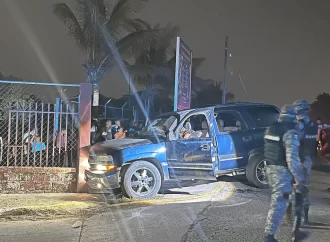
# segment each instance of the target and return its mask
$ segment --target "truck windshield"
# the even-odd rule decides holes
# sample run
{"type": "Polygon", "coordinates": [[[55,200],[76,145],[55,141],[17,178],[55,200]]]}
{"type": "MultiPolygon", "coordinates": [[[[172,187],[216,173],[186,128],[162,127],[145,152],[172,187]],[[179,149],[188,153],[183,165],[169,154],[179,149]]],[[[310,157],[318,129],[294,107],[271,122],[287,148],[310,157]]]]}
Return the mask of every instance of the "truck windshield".
{"type": "Polygon", "coordinates": [[[140,135],[145,136],[155,135],[157,136],[166,137],[166,134],[169,129],[174,122],[175,122],[177,118],[175,116],[171,115],[169,116],[164,116],[158,117],[150,122],[146,127],[144,127],[140,133],[140,135]]]}

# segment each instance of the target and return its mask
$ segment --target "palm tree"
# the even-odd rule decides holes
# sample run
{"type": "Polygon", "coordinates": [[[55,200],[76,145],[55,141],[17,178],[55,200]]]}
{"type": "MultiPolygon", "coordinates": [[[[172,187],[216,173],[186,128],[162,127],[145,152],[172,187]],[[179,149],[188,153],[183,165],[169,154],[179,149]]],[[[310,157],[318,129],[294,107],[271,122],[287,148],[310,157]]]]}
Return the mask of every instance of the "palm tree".
{"type": "MultiPolygon", "coordinates": [[[[148,31],[157,32],[157,38],[155,43],[146,50],[135,56],[135,60],[133,64],[127,63],[129,72],[133,81],[139,85],[145,87],[141,93],[141,98],[147,115],[149,115],[149,110],[153,108],[154,100],[156,95],[162,87],[162,82],[172,78],[171,75],[173,72],[168,64],[168,59],[172,56],[173,50],[172,45],[175,38],[178,34],[179,28],[170,24],[162,28],[158,25],[152,27],[147,23],[140,20],[136,20],[142,25],[138,27],[148,31]]],[[[140,29],[136,29],[136,31],[140,31],[140,29]]]]}
{"type": "MultiPolygon", "coordinates": [[[[222,92],[223,91],[222,87],[222,83],[211,80],[205,80],[205,82],[209,84],[206,88],[202,88],[198,91],[196,93],[193,99],[193,105],[197,107],[202,107],[210,105],[216,105],[220,103],[221,102],[222,92]]],[[[227,93],[226,94],[226,100],[231,101],[233,101],[235,95],[229,92],[227,93]]]]}
{"type": "MultiPolygon", "coordinates": [[[[154,46],[136,56],[135,61],[132,65],[129,65],[129,70],[134,81],[144,87],[141,98],[145,106],[146,111],[152,108],[157,93],[157,99],[173,101],[173,97],[175,80],[175,60],[176,62],[174,44],[179,32],[179,27],[169,24],[164,28],[162,28],[158,25],[151,27],[148,23],[142,22],[138,22],[141,24],[139,27],[146,30],[152,30],[150,29],[158,30],[157,41],[154,46]]],[[[192,95],[194,96],[196,92],[202,88],[207,88],[209,83],[206,82],[202,79],[196,77],[196,72],[200,65],[204,62],[205,58],[193,58],[192,69],[192,95]]]]}
{"type": "Polygon", "coordinates": [[[54,4],[53,12],[67,27],[71,36],[75,39],[77,44],[87,55],[87,61],[82,65],[86,68],[88,76],[88,81],[93,84],[94,93],[99,93],[99,84],[103,77],[106,71],[118,65],[118,58],[122,58],[127,59],[149,48],[156,39],[157,33],[150,30],[144,30],[134,31],[134,29],[139,23],[129,17],[140,11],[148,0],[76,0],[74,9],[65,3],[58,3],[54,4]]]}

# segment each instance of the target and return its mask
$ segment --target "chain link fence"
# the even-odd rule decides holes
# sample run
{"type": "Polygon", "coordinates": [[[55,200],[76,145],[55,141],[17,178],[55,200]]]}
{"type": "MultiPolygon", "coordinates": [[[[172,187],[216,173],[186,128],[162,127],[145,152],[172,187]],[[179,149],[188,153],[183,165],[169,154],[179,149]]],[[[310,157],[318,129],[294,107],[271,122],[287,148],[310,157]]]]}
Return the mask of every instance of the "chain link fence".
{"type": "Polygon", "coordinates": [[[0,166],[53,167],[74,167],[77,161],[78,148],[77,146],[79,118],[78,115],[79,93],[79,85],[58,84],[50,83],[37,83],[6,81],[0,81],[0,166]]]}
{"type": "Polygon", "coordinates": [[[135,110],[131,109],[121,108],[113,107],[103,107],[104,111],[104,118],[113,119],[129,120],[133,120],[134,119],[134,115],[133,111],[135,110]]]}

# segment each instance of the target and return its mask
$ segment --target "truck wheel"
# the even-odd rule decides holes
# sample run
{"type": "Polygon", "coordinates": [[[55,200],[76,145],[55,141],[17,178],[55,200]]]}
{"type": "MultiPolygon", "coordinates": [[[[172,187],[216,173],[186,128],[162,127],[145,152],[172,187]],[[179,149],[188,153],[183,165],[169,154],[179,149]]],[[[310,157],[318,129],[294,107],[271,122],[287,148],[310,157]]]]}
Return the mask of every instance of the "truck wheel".
{"type": "Polygon", "coordinates": [[[264,157],[261,155],[254,155],[249,159],[248,164],[246,168],[246,176],[248,181],[253,185],[259,188],[264,189],[269,188],[266,172],[266,163],[264,157]]]}
{"type": "Polygon", "coordinates": [[[156,166],[149,162],[145,161],[137,161],[124,168],[122,172],[121,183],[121,187],[124,196],[131,198],[136,198],[140,199],[149,198],[153,198],[159,191],[162,183],[161,179],[161,175],[159,171],[156,166]]]}

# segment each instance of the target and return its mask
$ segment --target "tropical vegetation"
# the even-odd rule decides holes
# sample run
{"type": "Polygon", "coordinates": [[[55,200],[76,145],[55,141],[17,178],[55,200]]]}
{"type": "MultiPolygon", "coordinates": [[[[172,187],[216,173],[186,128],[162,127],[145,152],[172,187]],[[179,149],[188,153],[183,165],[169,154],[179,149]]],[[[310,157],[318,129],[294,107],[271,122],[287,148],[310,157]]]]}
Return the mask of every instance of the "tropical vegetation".
{"type": "MultiPolygon", "coordinates": [[[[141,19],[135,17],[140,12],[148,0],[75,0],[75,5],[69,5],[63,2],[54,4],[54,13],[67,27],[70,35],[75,39],[77,44],[87,55],[85,65],[89,82],[93,84],[94,93],[98,99],[99,85],[106,72],[111,70],[119,65],[127,70],[130,75],[130,82],[138,85],[141,91],[132,94],[140,97],[148,114],[151,109],[155,110],[155,104],[161,102],[160,106],[156,107],[162,111],[170,109],[173,102],[175,63],[175,41],[179,33],[179,28],[171,24],[164,26],[157,25],[153,26],[141,19]]],[[[192,69],[192,103],[197,105],[210,104],[221,103],[221,83],[196,77],[197,68],[204,62],[205,58],[194,58],[192,69]]],[[[133,96],[129,92],[128,99],[133,96]]]]}

